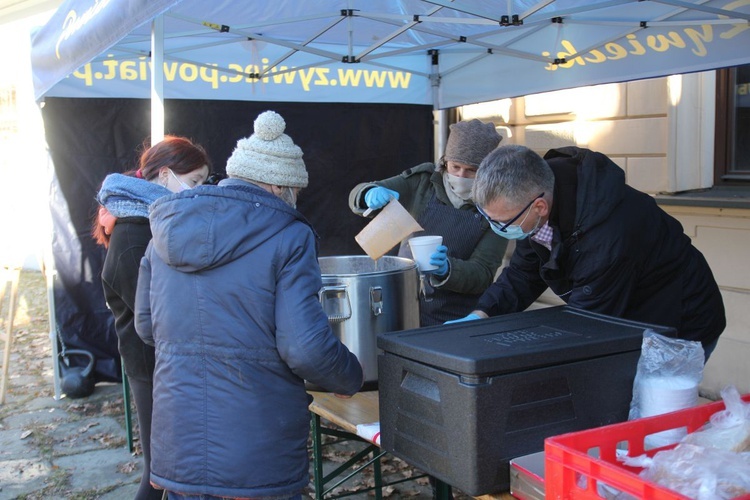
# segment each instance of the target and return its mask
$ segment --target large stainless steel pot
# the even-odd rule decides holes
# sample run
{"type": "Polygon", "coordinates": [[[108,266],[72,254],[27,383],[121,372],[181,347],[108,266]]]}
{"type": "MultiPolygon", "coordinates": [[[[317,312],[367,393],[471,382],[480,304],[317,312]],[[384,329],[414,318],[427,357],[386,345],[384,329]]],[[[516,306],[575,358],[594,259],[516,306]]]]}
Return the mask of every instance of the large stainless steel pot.
{"type": "Polygon", "coordinates": [[[377,334],[419,327],[419,276],[416,264],[413,260],[401,257],[385,256],[374,262],[369,256],[335,256],[319,258],[323,285],[319,293],[319,298],[334,333],[358,358],[363,368],[365,377],[365,389],[377,388],[377,334]]]}

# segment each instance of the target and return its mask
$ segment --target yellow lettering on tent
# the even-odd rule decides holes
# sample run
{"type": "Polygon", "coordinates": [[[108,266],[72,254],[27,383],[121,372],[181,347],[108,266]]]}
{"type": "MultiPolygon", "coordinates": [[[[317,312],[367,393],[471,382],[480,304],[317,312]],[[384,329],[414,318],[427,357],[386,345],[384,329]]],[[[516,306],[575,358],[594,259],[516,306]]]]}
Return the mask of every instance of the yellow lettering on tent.
{"type": "Polygon", "coordinates": [[[642,55],[646,53],[646,50],[641,43],[637,39],[635,34],[629,34],[625,36],[634,50],[633,50],[628,53],[635,55],[642,55]]]}
{"type": "Polygon", "coordinates": [[[652,49],[658,52],[665,52],[672,46],[680,48],[685,48],[685,41],[675,32],[669,32],[667,36],[661,34],[654,36],[651,35],[647,36],[646,41],[647,45],[652,49]]]}
{"type": "Polygon", "coordinates": [[[561,44],[565,50],[557,53],[557,58],[565,58],[566,62],[559,65],[564,68],[568,68],[572,67],[576,63],[582,66],[586,64],[582,57],[579,56],[570,60],[567,60],[568,57],[572,55],[578,53],[572,44],[572,43],[566,40],[562,40],[561,44]]]}
{"type": "Polygon", "coordinates": [[[711,42],[713,39],[713,28],[709,25],[702,25],[702,32],[691,28],[685,29],[685,33],[691,40],[695,46],[692,50],[693,53],[698,56],[705,56],[708,51],[704,42],[711,42]]]}
{"type": "Polygon", "coordinates": [[[120,65],[120,78],[127,81],[138,80],[138,72],[136,68],[136,61],[123,61],[120,65]]]}
{"type": "Polygon", "coordinates": [[[149,66],[148,63],[147,59],[145,57],[141,57],[140,60],[139,68],[140,72],[140,79],[144,81],[148,79],[149,78],[148,71],[149,66]]]}
{"type": "Polygon", "coordinates": [[[741,96],[745,96],[749,94],[750,92],[750,84],[746,83],[742,83],[744,84],[738,84],[737,87],[737,95],[741,96]]]}
{"type": "Polygon", "coordinates": [[[201,79],[206,82],[211,84],[211,88],[216,89],[218,88],[218,70],[214,67],[208,67],[202,66],[199,71],[201,79]]]}
{"type": "Polygon", "coordinates": [[[178,64],[175,62],[168,63],[164,61],[163,67],[164,75],[166,80],[171,82],[175,80],[177,74],[178,64]]]}
{"type": "MultiPolygon", "coordinates": [[[[284,66],[271,67],[265,62],[262,68],[255,64],[245,66],[235,63],[227,63],[226,68],[216,63],[197,64],[172,61],[163,63],[164,80],[168,82],[181,81],[186,83],[205,82],[213,90],[219,90],[222,85],[230,84],[255,83],[259,82],[282,85],[297,85],[307,92],[314,91],[313,87],[339,86],[376,88],[409,89],[412,74],[408,72],[352,69],[311,67],[302,69],[284,66]]],[[[111,58],[83,66],[73,73],[75,77],[83,81],[86,86],[93,86],[94,81],[105,80],[136,81],[148,81],[152,66],[151,60],[146,57],[122,61],[111,58]]],[[[596,50],[586,55],[590,62],[597,62],[604,57],[604,53],[596,50]]],[[[572,49],[572,44],[568,43],[566,48],[572,49]]]]}
{"type": "Polygon", "coordinates": [[[73,76],[83,80],[86,86],[93,86],[93,73],[91,63],[88,63],[83,66],[77,70],[73,72],[73,76]]]}
{"type": "Polygon", "coordinates": [[[232,83],[237,83],[242,81],[243,77],[243,67],[237,64],[232,63],[228,65],[228,69],[229,69],[238,73],[228,78],[228,81],[232,83]]]}
{"type": "MultiPolygon", "coordinates": [[[[544,69],[550,71],[554,71],[560,68],[568,69],[577,64],[582,65],[588,63],[595,64],[622,59],[630,55],[640,56],[646,54],[649,50],[660,53],[668,52],[671,48],[682,49],[689,48],[694,55],[701,57],[708,54],[708,46],[714,39],[714,28],[710,25],[700,25],[700,28],[684,28],[681,33],[676,31],[670,31],[665,34],[647,35],[645,39],[645,45],[632,33],[625,36],[626,45],[614,42],[604,44],[603,50],[594,49],[569,61],[568,57],[577,53],[575,47],[570,40],[561,40],[560,44],[564,50],[557,52],[557,59],[565,59],[565,62],[560,64],[548,63],[544,69]]],[[[750,0],[741,0],[730,4],[735,7],[741,5],[750,5],[750,0]]],[[[726,35],[731,32],[731,36],[737,36],[735,29],[721,35],[726,35]]],[[[540,53],[545,57],[550,57],[550,52],[546,51],[540,53]]],[[[748,28],[748,23],[744,23],[743,29],[748,28]]]]}
{"type": "MultiPolygon", "coordinates": [[[[265,75],[267,75],[269,59],[265,58],[264,57],[261,61],[263,65],[262,68],[262,73],[265,75]]],[[[265,83],[269,83],[269,78],[268,76],[264,76],[261,80],[265,83]]],[[[255,71],[259,73],[261,72],[261,71],[255,71]]]]}
{"type": "Polygon", "coordinates": [[[310,90],[310,83],[315,75],[315,68],[310,68],[306,71],[300,70],[298,72],[302,84],[303,90],[308,91],[310,90]]]}
{"type": "Polygon", "coordinates": [[[255,83],[258,79],[258,78],[254,76],[250,76],[248,75],[254,74],[258,74],[260,71],[258,66],[253,64],[252,64],[245,66],[245,74],[249,76],[246,77],[246,82],[251,83],[255,83]]]}
{"type": "Polygon", "coordinates": [[[68,40],[72,36],[105,8],[109,4],[109,0],[96,0],[94,4],[79,17],[75,10],[70,10],[63,21],[62,31],[55,47],[56,58],[60,59],[60,47],[63,42],[68,40]]]}
{"type": "Polygon", "coordinates": [[[592,50],[589,52],[590,56],[591,57],[584,57],[584,59],[588,62],[595,63],[599,63],[603,62],[607,59],[606,57],[601,51],[597,50],[592,50]]]}
{"type": "Polygon", "coordinates": [[[338,80],[341,86],[359,86],[359,83],[361,75],[359,70],[353,71],[348,69],[344,69],[338,68],[338,80]]]}
{"type": "Polygon", "coordinates": [[[313,84],[323,86],[328,86],[329,84],[328,80],[327,75],[329,71],[329,68],[315,68],[315,71],[317,78],[313,84]]]}
{"type": "Polygon", "coordinates": [[[117,77],[117,71],[118,61],[114,60],[105,60],[102,64],[107,68],[107,72],[101,77],[97,73],[97,79],[102,78],[106,80],[111,80],[117,77]]]}
{"type": "Polygon", "coordinates": [[[180,78],[184,81],[190,82],[195,81],[198,77],[198,69],[196,65],[187,63],[184,63],[179,66],[179,74],[180,78]]]}
{"type": "Polygon", "coordinates": [[[619,44],[613,42],[605,44],[605,49],[610,56],[607,58],[610,60],[618,60],[623,58],[627,56],[627,51],[624,47],[619,44]]]}
{"type": "Polygon", "coordinates": [[[363,71],[364,75],[365,83],[366,87],[373,87],[382,88],[384,87],[385,79],[386,75],[384,73],[377,71],[363,71]]]}
{"type": "Polygon", "coordinates": [[[296,70],[289,71],[289,68],[286,66],[281,66],[278,71],[280,71],[276,74],[277,71],[275,67],[272,72],[274,73],[273,79],[274,83],[281,83],[292,84],[296,77],[296,70]]]}
{"type": "Polygon", "coordinates": [[[388,72],[389,79],[391,88],[403,88],[405,89],[409,87],[411,74],[404,72],[398,71],[396,72],[388,72]]]}
{"type": "MultiPolygon", "coordinates": [[[[719,35],[722,39],[730,39],[736,36],[742,32],[750,28],[750,23],[745,22],[743,23],[738,23],[731,26],[733,27],[719,35]]],[[[724,6],[724,10],[734,10],[744,6],[750,5],[750,0],[738,0],[730,3],[724,6]]],[[[727,18],[727,16],[718,16],[721,18],[727,18]]]]}

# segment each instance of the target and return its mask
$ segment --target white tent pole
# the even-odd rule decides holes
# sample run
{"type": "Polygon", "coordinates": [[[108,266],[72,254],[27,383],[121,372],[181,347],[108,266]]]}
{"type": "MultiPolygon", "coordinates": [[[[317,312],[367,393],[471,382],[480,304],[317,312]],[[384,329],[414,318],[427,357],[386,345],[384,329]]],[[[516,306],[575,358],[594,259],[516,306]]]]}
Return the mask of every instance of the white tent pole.
{"type": "Polygon", "coordinates": [[[51,241],[49,247],[44,253],[41,264],[42,271],[46,281],[48,305],[49,324],[50,328],[49,333],[49,338],[52,350],[53,379],[54,395],[54,400],[59,400],[62,398],[61,381],[61,373],[58,343],[60,341],[56,316],[54,293],[54,284],[56,272],[54,265],[53,253],[51,241]]]}
{"type": "Polygon", "coordinates": [[[151,145],[155,144],[164,138],[164,73],[163,69],[164,65],[164,26],[163,15],[159,15],[154,18],[152,23],[151,58],[152,67],[151,88],[151,145]]]}
{"type": "Polygon", "coordinates": [[[436,144],[435,163],[437,164],[440,158],[443,156],[447,142],[449,126],[450,124],[449,109],[441,109],[437,111],[436,144]]]}
{"type": "Polygon", "coordinates": [[[433,96],[433,107],[434,135],[435,139],[433,155],[434,155],[434,164],[438,163],[444,152],[447,140],[449,123],[447,111],[444,109],[439,109],[440,95],[439,89],[440,83],[439,52],[436,50],[428,55],[431,57],[431,73],[430,77],[433,96]]]}

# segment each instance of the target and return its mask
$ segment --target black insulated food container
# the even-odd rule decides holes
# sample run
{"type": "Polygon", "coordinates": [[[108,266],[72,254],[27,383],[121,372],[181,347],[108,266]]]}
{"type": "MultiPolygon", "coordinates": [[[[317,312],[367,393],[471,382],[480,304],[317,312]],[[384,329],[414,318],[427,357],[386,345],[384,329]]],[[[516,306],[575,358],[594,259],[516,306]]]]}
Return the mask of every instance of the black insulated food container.
{"type": "Polygon", "coordinates": [[[648,328],[668,336],[676,334],[671,328],[619,319],[564,306],[557,306],[479,320],[379,334],[377,344],[382,351],[378,358],[381,448],[470,495],[481,495],[509,490],[509,460],[543,450],[546,437],[627,420],[643,333],[648,328]]]}

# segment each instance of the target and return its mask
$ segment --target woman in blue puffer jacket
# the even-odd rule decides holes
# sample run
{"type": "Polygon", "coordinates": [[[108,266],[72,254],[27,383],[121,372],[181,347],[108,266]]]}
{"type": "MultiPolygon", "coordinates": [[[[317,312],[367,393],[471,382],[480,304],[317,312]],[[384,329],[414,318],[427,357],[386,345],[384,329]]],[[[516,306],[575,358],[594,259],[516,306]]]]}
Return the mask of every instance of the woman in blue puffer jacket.
{"type": "Polygon", "coordinates": [[[278,114],[268,111],[256,118],[254,135],[239,141],[226,167],[229,178],[214,186],[205,186],[160,199],[151,206],[150,220],[153,238],[142,262],[136,300],[136,328],[141,338],[156,345],[151,477],[152,484],[167,490],[171,499],[200,495],[204,498],[298,498],[309,481],[307,443],[310,418],[304,380],[342,396],[357,393],[364,379],[358,359],[334,336],[317,296],[322,284],[314,229],[295,208],[298,191],[308,185],[301,149],[284,133],[285,122],[278,114]]]}

